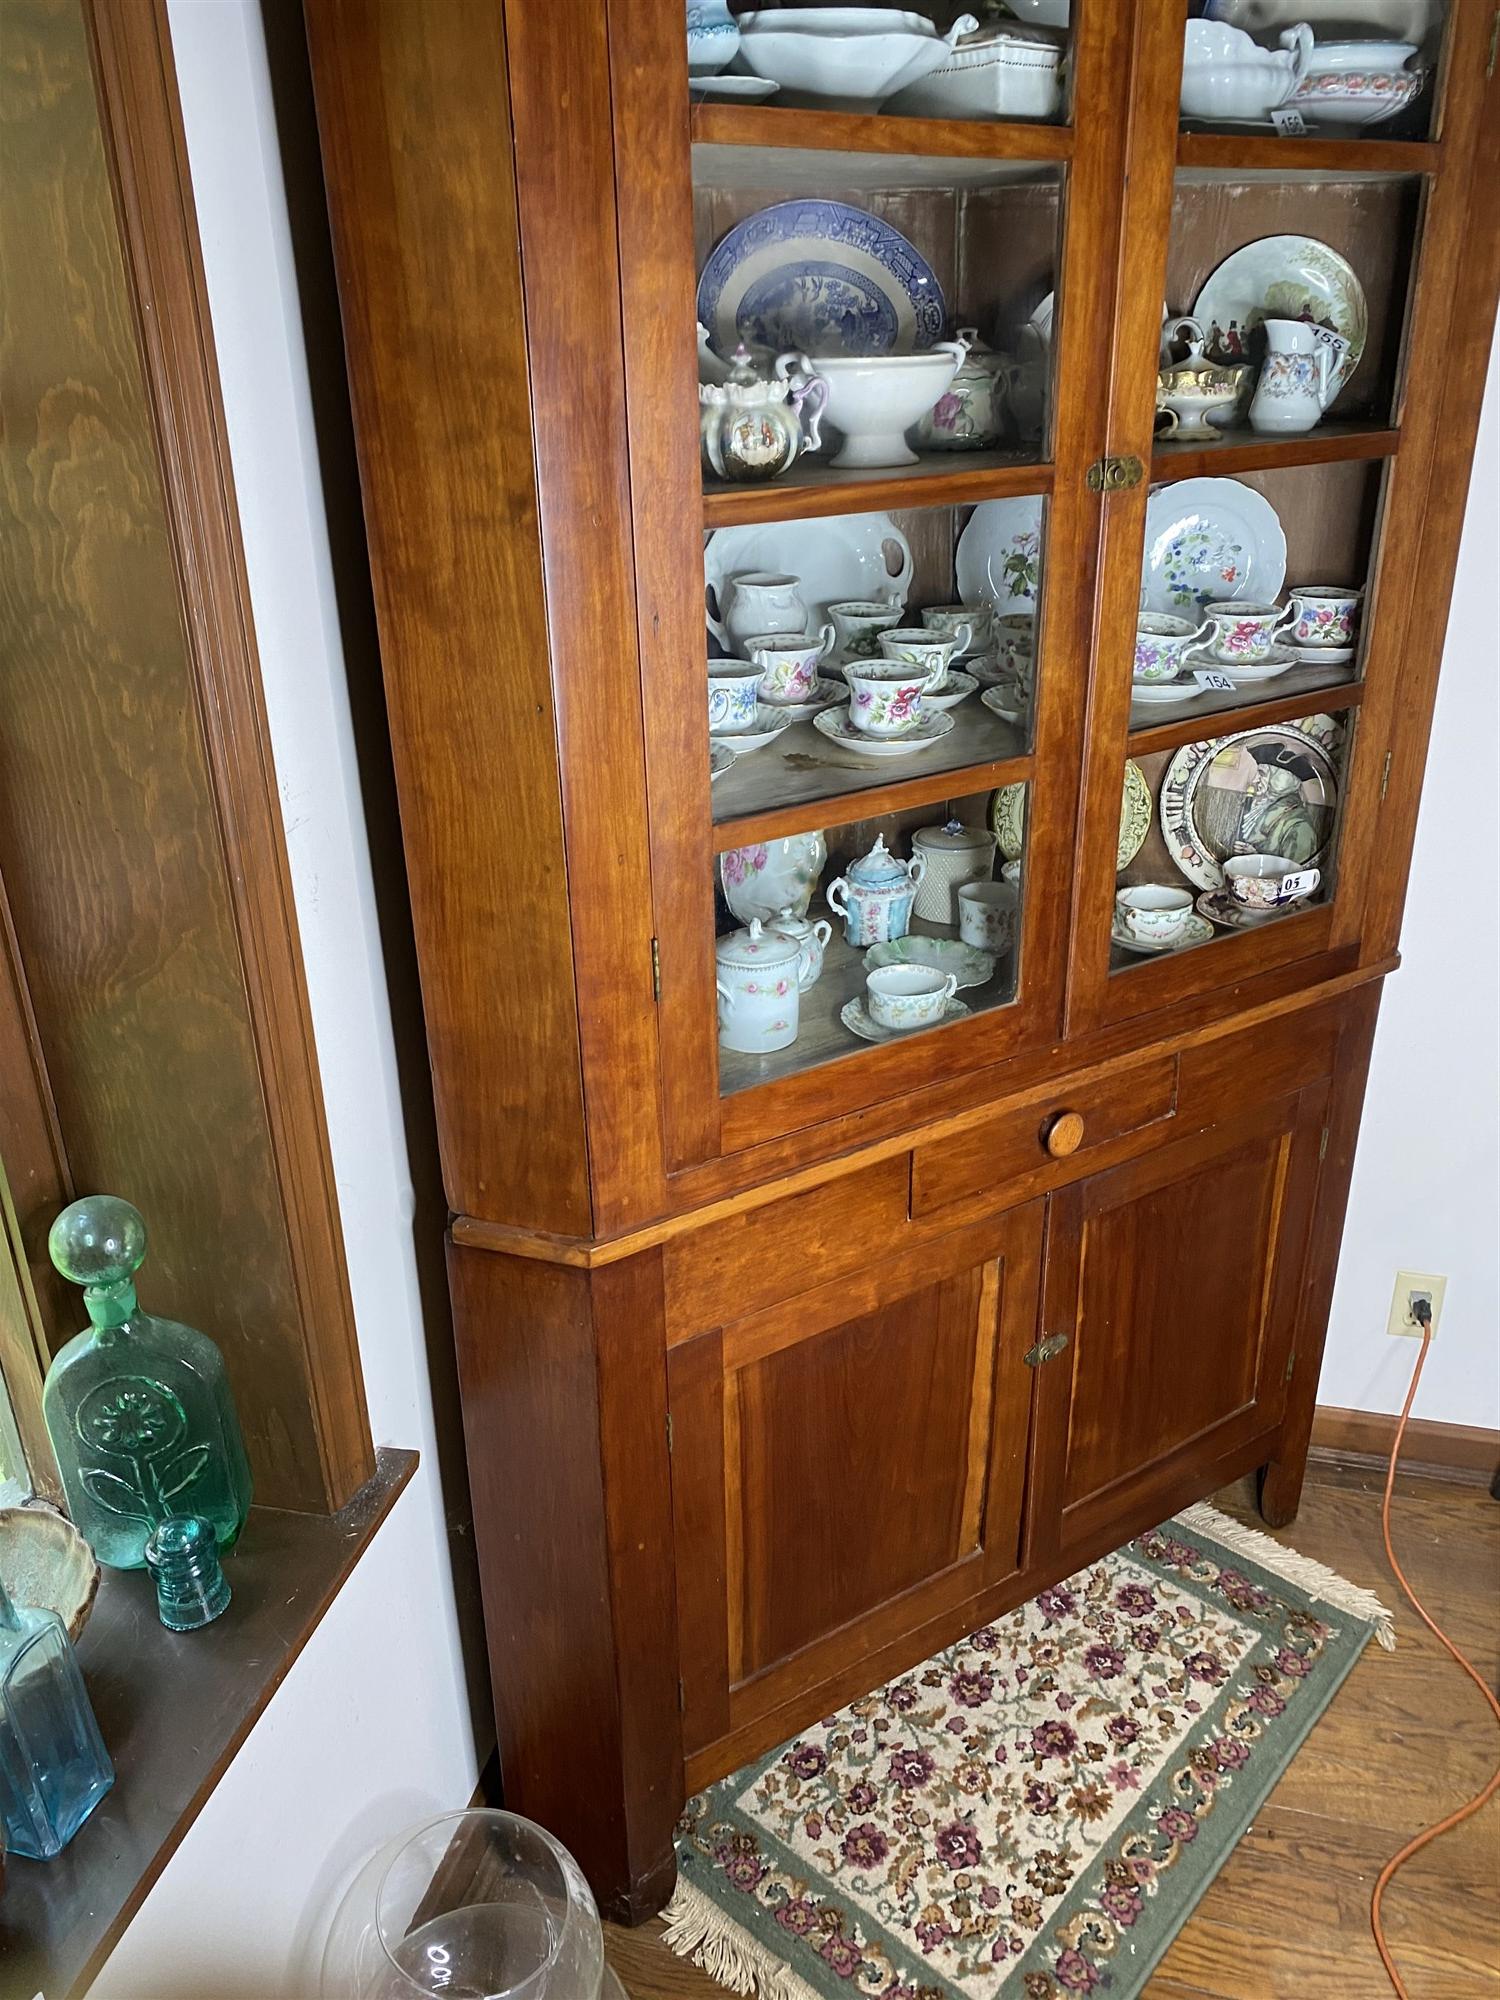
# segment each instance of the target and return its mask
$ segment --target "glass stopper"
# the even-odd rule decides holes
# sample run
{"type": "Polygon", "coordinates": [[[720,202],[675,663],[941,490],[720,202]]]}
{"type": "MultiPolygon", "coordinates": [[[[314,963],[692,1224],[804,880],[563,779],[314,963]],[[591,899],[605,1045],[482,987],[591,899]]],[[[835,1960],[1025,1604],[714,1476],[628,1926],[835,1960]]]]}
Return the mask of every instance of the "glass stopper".
{"type": "Polygon", "coordinates": [[[158,1524],[145,1546],[145,1561],[156,1582],[160,1620],[170,1631],[196,1630],[216,1620],[229,1605],[231,1592],[220,1563],[216,1533],[210,1521],[198,1516],[170,1516],[158,1524]]]}
{"type": "Polygon", "coordinates": [[[137,1309],[133,1276],[146,1256],[147,1240],[144,1218],[130,1202],[108,1195],[93,1195],[71,1202],[55,1219],[48,1236],[49,1253],[56,1268],[66,1278],[83,1287],[90,1318],[96,1327],[119,1325],[137,1309]]]}

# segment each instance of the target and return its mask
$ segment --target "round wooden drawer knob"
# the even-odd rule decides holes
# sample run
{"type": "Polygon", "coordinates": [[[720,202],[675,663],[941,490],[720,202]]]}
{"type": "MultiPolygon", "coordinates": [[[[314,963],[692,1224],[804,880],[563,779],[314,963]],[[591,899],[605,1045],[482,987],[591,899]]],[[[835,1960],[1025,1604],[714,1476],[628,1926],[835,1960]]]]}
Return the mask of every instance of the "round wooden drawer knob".
{"type": "Polygon", "coordinates": [[[1044,1126],[1042,1136],[1044,1146],[1049,1156],[1059,1159],[1067,1157],[1077,1151],[1084,1137],[1085,1123],[1083,1116],[1076,1111],[1064,1110],[1053,1115],[1044,1126]]]}

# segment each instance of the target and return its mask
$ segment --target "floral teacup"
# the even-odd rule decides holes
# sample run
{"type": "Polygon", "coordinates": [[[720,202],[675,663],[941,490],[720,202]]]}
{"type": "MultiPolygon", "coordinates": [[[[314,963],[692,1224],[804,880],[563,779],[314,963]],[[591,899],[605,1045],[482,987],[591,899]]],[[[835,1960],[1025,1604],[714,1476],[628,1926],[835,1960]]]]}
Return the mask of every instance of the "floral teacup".
{"type": "Polygon", "coordinates": [[[879,633],[878,640],[881,652],[887,660],[904,667],[920,670],[924,675],[923,692],[940,693],[946,685],[949,661],[967,648],[972,637],[972,626],[967,622],[960,622],[951,633],[940,634],[925,627],[898,627],[879,633]]]}
{"type": "Polygon", "coordinates": [[[905,613],[903,604],[893,597],[874,600],[847,600],[829,604],[828,612],[836,627],[839,656],[842,660],[879,657],[878,635],[881,631],[899,624],[905,613]]]}
{"type": "Polygon", "coordinates": [[[833,645],[835,634],[832,624],[825,624],[816,638],[779,634],[751,636],[742,642],[748,657],[765,672],[758,699],[776,705],[794,705],[809,700],[816,688],[819,662],[833,645]]]}
{"type": "Polygon", "coordinates": [[[1296,617],[1295,609],[1271,605],[1232,601],[1205,604],[1204,615],[1214,628],[1209,647],[1216,657],[1227,662],[1259,662],[1265,660],[1275,648],[1278,632],[1296,617]]]}
{"type": "Polygon", "coordinates": [[[713,660],[708,663],[708,715],[710,732],[716,734],[742,733],[754,728],[758,695],[764,672],[759,666],[738,660],[713,660]]]}
{"type": "Polygon", "coordinates": [[[844,670],[851,689],[850,717],[856,729],[871,736],[888,737],[907,733],[924,719],[923,693],[926,675],[899,662],[880,661],[852,663],[844,670]]]}
{"type": "Polygon", "coordinates": [[[963,942],[991,952],[1008,950],[1014,939],[1018,904],[1018,892],[1011,880],[970,882],[960,887],[957,897],[960,936],[963,942]]]}
{"type": "Polygon", "coordinates": [[[970,636],[960,650],[963,655],[988,651],[992,642],[992,608],[987,605],[973,606],[961,605],[925,607],[919,612],[923,625],[932,632],[945,636],[954,636],[966,628],[970,636]]]}
{"type": "Polygon", "coordinates": [[[947,1004],[957,991],[957,979],[952,973],[945,975],[931,967],[914,964],[900,964],[881,968],[866,975],[866,1003],[871,1018],[882,1027],[902,1031],[935,1024],[942,1019],[947,1004]]]}
{"type": "Polygon", "coordinates": [[[1118,890],[1115,900],[1115,923],[1119,933],[1139,943],[1164,945],[1172,942],[1184,932],[1193,914],[1194,898],[1189,890],[1159,884],[1145,884],[1118,890]]]}
{"type": "Polygon", "coordinates": [[[1180,673],[1185,655],[1199,639],[1213,629],[1208,620],[1195,626],[1191,621],[1168,615],[1140,613],[1137,618],[1133,678],[1138,682],[1155,683],[1173,680],[1180,673]]]}
{"type": "Polygon", "coordinates": [[[1296,646],[1347,647],[1353,643],[1355,623],[1363,592],[1359,590],[1326,586],[1304,586],[1290,591],[1290,604],[1297,616],[1287,635],[1296,646]]]}

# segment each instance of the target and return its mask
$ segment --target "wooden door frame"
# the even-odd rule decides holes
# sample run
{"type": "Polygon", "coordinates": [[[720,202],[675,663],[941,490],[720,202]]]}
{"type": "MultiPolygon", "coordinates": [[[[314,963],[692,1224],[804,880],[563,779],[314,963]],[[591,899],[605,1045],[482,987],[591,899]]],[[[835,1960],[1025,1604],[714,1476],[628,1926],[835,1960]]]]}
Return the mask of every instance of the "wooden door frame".
{"type": "MultiPolygon", "coordinates": [[[[164,0],[81,0],[92,56],[98,112],[180,596],[180,612],[207,764],[298,1311],[296,1324],[267,1330],[267,1340],[286,1341],[312,1410],[320,1458],[310,1483],[315,1511],[336,1512],[374,1473],[374,1460],[286,848],[258,663],[188,163],[164,0]]],[[[58,1128],[8,921],[0,948],[6,966],[6,1099],[30,1108],[23,1166],[28,1178],[26,1250],[39,1280],[48,1206],[71,1195],[64,1133],[58,1128]]],[[[52,1346],[76,1326],[44,1312],[52,1346]]]]}

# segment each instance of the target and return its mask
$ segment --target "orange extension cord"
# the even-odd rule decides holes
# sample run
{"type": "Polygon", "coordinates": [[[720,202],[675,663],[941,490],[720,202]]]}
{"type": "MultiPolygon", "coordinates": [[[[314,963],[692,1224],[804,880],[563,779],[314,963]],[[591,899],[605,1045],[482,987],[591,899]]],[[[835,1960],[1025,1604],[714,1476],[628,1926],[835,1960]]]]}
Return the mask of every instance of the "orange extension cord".
{"type": "MultiPolygon", "coordinates": [[[[1402,1409],[1390,1457],[1382,1505],[1382,1528],[1386,1557],[1405,1595],[1425,1625],[1481,1691],[1496,1719],[1500,1723],[1500,1701],[1473,1665],[1441,1629],[1416,1596],[1395,1555],[1391,1539],[1390,1512],[1398,1456],[1432,1338],[1430,1320],[1423,1323],[1422,1343],[1402,1409]]],[[[1478,1812],[1500,1788],[1500,1767],[1485,1786],[1470,1800],[1448,1816],[1421,1831],[1385,1865],[1373,1890],[1370,1919],[1376,1945],[1395,1992],[1404,2000],[1411,2000],[1388,1946],[1382,1921],[1382,1902],[1385,1891],[1401,1867],[1425,1847],[1478,1812]]]]}

